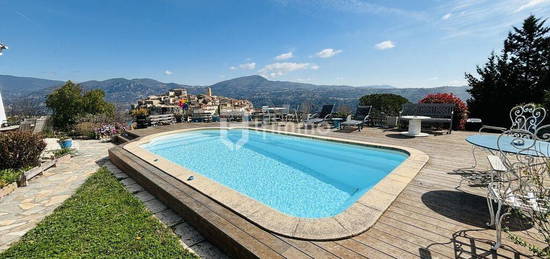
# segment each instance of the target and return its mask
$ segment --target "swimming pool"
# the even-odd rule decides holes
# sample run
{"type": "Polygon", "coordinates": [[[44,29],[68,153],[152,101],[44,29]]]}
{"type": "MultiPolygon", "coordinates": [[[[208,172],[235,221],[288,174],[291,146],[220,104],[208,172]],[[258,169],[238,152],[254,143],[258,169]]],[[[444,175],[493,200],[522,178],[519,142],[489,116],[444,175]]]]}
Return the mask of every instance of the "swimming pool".
{"type": "Polygon", "coordinates": [[[216,129],[184,132],[156,138],[140,146],[146,150],[194,172],[199,173],[193,178],[204,176],[281,212],[294,217],[307,218],[321,218],[335,216],[348,208],[389,173],[409,157],[405,152],[390,149],[357,145],[275,133],[243,129],[216,129]]]}
{"type": "Polygon", "coordinates": [[[428,161],[430,156],[413,148],[348,139],[363,136],[354,134],[334,134],[323,136],[284,131],[244,127],[232,128],[212,127],[208,128],[190,128],[150,134],[131,141],[122,147],[134,156],[130,157],[114,155],[113,159],[134,170],[138,181],[146,180],[144,188],[154,193],[161,191],[165,195],[171,192],[169,202],[177,210],[186,207],[191,210],[197,209],[197,204],[210,204],[214,202],[227,208],[235,214],[217,214],[216,210],[204,209],[196,210],[194,216],[218,225],[219,220],[211,221],[213,217],[230,218],[241,217],[268,231],[284,236],[308,240],[337,240],[357,235],[369,229],[380,217],[428,161]],[[182,182],[187,188],[181,188],[182,182]],[[190,193],[188,187],[195,191],[190,193]]]}

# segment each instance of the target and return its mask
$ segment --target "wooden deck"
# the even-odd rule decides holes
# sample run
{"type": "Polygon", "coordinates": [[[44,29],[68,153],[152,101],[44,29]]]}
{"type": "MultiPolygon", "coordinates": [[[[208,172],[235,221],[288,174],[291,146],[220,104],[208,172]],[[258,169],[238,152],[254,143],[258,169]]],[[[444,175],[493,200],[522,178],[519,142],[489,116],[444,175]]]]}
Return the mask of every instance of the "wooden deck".
{"type": "MultiPolygon", "coordinates": [[[[203,213],[208,214],[211,225],[200,223],[195,227],[207,237],[213,236],[213,225],[224,228],[224,234],[234,237],[237,243],[230,244],[211,241],[230,254],[244,256],[302,258],[417,258],[472,258],[471,252],[479,255],[489,250],[491,243],[494,239],[495,231],[486,227],[489,216],[485,196],[485,188],[471,187],[464,183],[460,186],[461,176],[452,173],[457,169],[469,167],[473,164],[472,147],[463,140],[473,132],[454,132],[450,135],[431,136],[424,138],[404,138],[397,132],[368,127],[361,132],[329,132],[328,136],[379,143],[412,147],[422,151],[430,156],[430,160],[427,164],[375,224],[372,228],[361,234],[352,238],[335,241],[312,242],[284,237],[267,232],[206,197],[201,197],[183,184],[173,184],[170,188],[175,187],[209,209],[203,213]],[[240,247],[246,249],[251,254],[243,254],[234,251],[240,247]]],[[[514,245],[504,234],[504,248],[498,250],[498,255],[490,255],[486,257],[518,258],[523,257],[520,253],[530,254],[525,248],[514,245]]],[[[133,134],[141,136],[183,128],[213,126],[220,125],[201,123],[193,124],[187,123],[155,128],[133,130],[133,134]]],[[[508,224],[515,233],[528,239],[526,231],[534,231],[523,228],[517,222],[508,224]]],[[[482,167],[487,167],[486,154],[478,153],[482,167]]],[[[191,213],[186,209],[180,209],[181,213],[191,213]]],[[[187,219],[195,216],[187,214],[187,219]]]]}

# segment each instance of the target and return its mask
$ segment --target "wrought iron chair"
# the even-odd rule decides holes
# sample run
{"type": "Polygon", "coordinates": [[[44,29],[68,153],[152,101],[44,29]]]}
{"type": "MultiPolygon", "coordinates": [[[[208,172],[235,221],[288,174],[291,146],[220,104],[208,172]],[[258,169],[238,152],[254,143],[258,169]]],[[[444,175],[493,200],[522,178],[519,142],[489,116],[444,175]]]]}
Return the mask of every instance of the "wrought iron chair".
{"type": "Polygon", "coordinates": [[[490,183],[488,185],[487,201],[490,215],[490,222],[486,224],[489,226],[495,226],[496,232],[496,239],[493,249],[498,249],[502,243],[502,223],[505,217],[511,214],[514,209],[520,211],[525,215],[531,218],[536,218],[541,213],[545,219],[550,207],[550,188],[545,186],[544,181],[550,176],[548,150],[540,150],[543,149],[548,149],[549,143],[541,143],[536,137],[536,133],[532,133],[527,130],[509,130],[502,133],[498,141],[499,149],[498,156],[492,155],[488,156],[489,161],[493,170],[490,183]],[[515,152],[510,152],[510,141],[513,146],[517,147],[515,152]]]}
{"type": "MultiPolygon", "coordinates": [[[[522,136],[525,138],[535,138],[546,141],[550,140],[550,129],[545,132],[541,131],[539,133],[538,129],[540,125],[546,117],[547,113],[543,107],[538,107],[534,104],[528,104],[516,106],[510,110],[509,115],[511,121],[511,125],[509,129],[502,127],[483,125],[479,130],[480,134],[488,130],[499,131],[502,133],[509,131],[508,133],[511,134],[510,130],[514,130],[515,136],[522,136]]],[[[485,171],[477,172],[476,169],[478,165],[478,160],[476,156],[476,150],[481,149],[479,146],[473,146],[472,151],[472,156],[474,160],[473,166],[466,168],[462,168],[456,171],[461,171],[463,176],[465,176],[467,180],[471,181],[473,179],[475,182],[481,178],[486,178],[485,171]]]]}
{"type": "Polygon", "coordinates": [[[487,125],[482,126],[479,131],[480,133],[486,130],[494,130],[504,132],[510,129],[519,130],[523,130],[527,131],[531,133],[535,133],[538,127],[544,120],[547,114],[546,110],[542,107],[538,107],[534,104],[528,104],[524,105],[516,106],[511,109],[509,114],[511,122],[512,123],[509,129],[502,127],[493,126],[487,125]]]}

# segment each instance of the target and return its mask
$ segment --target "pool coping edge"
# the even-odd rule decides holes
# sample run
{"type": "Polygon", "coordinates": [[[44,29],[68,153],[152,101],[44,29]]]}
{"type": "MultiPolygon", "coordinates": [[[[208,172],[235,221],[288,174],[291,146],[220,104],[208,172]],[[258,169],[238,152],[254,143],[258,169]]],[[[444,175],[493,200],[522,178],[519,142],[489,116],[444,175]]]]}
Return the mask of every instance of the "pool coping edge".
{"type": "Polygon", "coordinates": [[[207,196],[256,225],[274,233],[289,237],[307,240],[337,240],[347,238],[361,234],[370,228],[412,180],[429,160],[429,156],[423,152],[413,148],[324,136],[249,127],[201,127],[197,128],[183,129],[153,134],[141,137],[125,144],[124,149],[197,191],[207,196]],[[139,146],[146,143],[157,137],[181,133],[187,131],[210,130],[213,129],[245,129],[297,136],[366,146],[384,148],[401,151],[406,153],[410,156],[387,175],[343,212],[331,217],[314,219],[294,217],[280,212],[239,192],[214,181],[196,172],[189,170],[166,159],[155,155],[139,146]],[[195,176],[191,182],[187,180],[190,175],[195,176]]]}

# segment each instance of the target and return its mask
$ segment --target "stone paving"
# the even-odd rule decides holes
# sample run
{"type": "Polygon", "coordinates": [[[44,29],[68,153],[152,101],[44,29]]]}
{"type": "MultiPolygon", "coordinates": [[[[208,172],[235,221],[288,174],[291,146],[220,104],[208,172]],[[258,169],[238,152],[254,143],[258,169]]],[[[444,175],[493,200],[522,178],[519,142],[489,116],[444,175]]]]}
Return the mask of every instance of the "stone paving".
{"type": "Polygon", "coordinates": [[[134,194],[137,198],[143,202],[148,209],[154,213],[154,216],[167,226],[171,228],[180,239],[182,246],[194,253],[202,258],[228,258],[225,254],[207,240],[191,226],[187,223],[178,215],[168,208],[162,202],[158,200],[152,195],[143,189],[143,188],[127,175],[110,162],[106,162],[105,165],[121,183],[125,186],[127,190],[134,194]]]}
{"type": "Polygon", "coordinates": [[[77,155],[65,162],[59,163],[58,166],[50,169],[30,180],[28,186],[19,188],[6,197],[0,199],[0,251],[7,249],[9,245],[15,242],[28,231],[33,228],[45,217],[72,195],[81,184],[104,163],[108,153],[108,149],[114,146],[110,143],[101,143],[100,141],[91,140],[87,141],[75,141],[75,147],[77,147],[77,155]]]}
{"type": "Polygon", "coordinates": [[[108,150],[113,144],[90,140],[86,141],[74,141],[74,145],[78,148],[77,155],[66,162],[61,163],[57,166],[30,180],[28,187],[18,188],[8,196],[0,199],[0,252],[6,249],[12,244],[17,241],[27,232],[33,228],[44,218],[71,196],[82,183],[101,166],[106,166],[122,184],[151,210],[162,223],[171,228],[180,239],[182,246],[203,258],[226,258],[227,256],[203,237],[180,217],[149,193],[133,180],[108,161],[108,150]]]}

